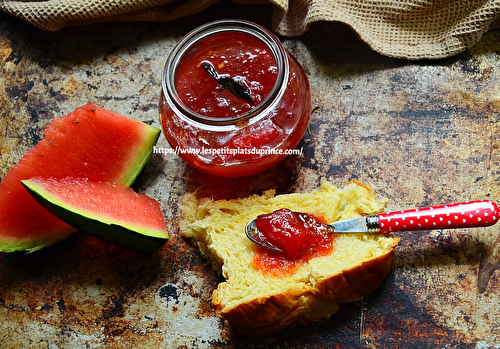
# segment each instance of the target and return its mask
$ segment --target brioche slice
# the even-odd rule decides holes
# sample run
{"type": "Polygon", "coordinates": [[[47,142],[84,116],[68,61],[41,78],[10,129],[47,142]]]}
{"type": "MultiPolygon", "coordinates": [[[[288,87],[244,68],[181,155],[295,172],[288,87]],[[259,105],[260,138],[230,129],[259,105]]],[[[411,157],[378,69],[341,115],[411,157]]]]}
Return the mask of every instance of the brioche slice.
{"type": "Polygon", "coordinates": [[[264,272],[253,259],[264,249],[249,241],[244,232],[245,223],[257,216],[285,207],[295,211],[304,212],[323,217],[328,223],[381,212],[388,200],[378,200],[372,189],[356,181],[351,181],[344,188],[339,189],[323,179],[320,189],[307,193],[276,195],[274,190],[265,191],[262,196],[255,195],[242,199],[213,201],[209,198],[197,198],[195,193],[184,195],[180,201],[181,220],[180,224],[181,234],[190,239],[200,250],[202,255],[210,260],[215,270],[221,273],[226,281],[219,284],[213,293],[212,302],[218,314],[226,318],[233,327],[240,332],[261,335],[275,333],[291,326],[327,318],[339,310],[339,303],[354,302],[377,288],[390,271],[399,238],[375,234],[337,234],[334,241],[334,249],[326,255],[317,257],[294,266],[291,271],[280,273],[264,272]]]}

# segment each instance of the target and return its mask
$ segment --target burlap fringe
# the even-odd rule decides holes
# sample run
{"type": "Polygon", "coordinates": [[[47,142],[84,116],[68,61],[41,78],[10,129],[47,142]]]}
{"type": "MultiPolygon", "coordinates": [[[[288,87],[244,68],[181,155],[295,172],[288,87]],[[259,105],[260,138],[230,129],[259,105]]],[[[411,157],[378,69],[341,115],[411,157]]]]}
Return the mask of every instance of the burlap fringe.
{"type": "MultiPolygon", "coordinates": [[[[499,27],[500,0],[396,0],[392,1],[372,0],[232,0],[241,3],[262,3],[267,1],[273,5],[273,30],[284,36],[298,36],[306,32],[312,23],[320,21],[340,22],[349,26],[374,50],[384,55],[406,59],[440,59],[450,57],[469,49],[477,42],[486,31],[499,27]]],[[[110,21],[170,21],[202,11],[218,0],[177,1],[173,0],[69,0],[23,1],[0,0],[0,10],[24,20],[39,28],[48,31],[56,31],[66,27],[110,21]]]]}

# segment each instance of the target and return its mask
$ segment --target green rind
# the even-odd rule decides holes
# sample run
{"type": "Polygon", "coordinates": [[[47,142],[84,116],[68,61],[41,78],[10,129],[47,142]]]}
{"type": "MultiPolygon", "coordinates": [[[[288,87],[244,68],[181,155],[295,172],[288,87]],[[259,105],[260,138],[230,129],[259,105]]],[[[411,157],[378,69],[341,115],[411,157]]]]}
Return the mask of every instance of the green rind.
{"type": "Polygon", "coordinates": [[[0,238],[0,252],[4,252],[8,253],[17,252],[31,253],[53,245],[57,243],[66,239],[76,232],[76,230],[73,226],[72,229],[68,230],[66,234],[59,233],[56,238],[48,235],[46,238],[39,238],[27,240],[21,240],[17,241],[10,238],[6,239],[0,238]]]}
{"type": "Polygon", "coordinates": [[[68,205],[52,196],[41,186],[29,180],[20,181],[36,201],[56,217],[79,230],[83,231],[91,235],[112,243],[138,251],[145,252],[153,252],[157,250],[167,242],[169,238],[165,231],[154,230],[138,227],[134,227],[120,222],[83,211],[73,206],[68,205]]]}
{"type": "Polygon", "coordinates": [[[66,235],[62,235],[57,239],[38,239],[36,243],[32,244],[28,247],[26,245],[26,241],[15,242],[10,239],[0,239],[0,252],[12,253],[13,252],[23,252],[28,254],[42,249],[49,246],[53,245],[56,243],[66,239],[75,232],[74,228],[71,232],[66,235]]]}
{"type": "Polygon", "coordinates": [[[137,154],[136,159],[142,159],[142,161],[133,161],[137,165],[131,168],[125,173],[124,180],[121,182],[125,185],[130,187],[134,182],[139,175],[142,170],[151,157],[153,152],[154,147],[157,143],[158,140],[161,133],[161,130],[153,126],[140,122],[145,127],[144,131],[144,139],[149,142],[145,143],[141,149],[141,152],[137,154]]]}

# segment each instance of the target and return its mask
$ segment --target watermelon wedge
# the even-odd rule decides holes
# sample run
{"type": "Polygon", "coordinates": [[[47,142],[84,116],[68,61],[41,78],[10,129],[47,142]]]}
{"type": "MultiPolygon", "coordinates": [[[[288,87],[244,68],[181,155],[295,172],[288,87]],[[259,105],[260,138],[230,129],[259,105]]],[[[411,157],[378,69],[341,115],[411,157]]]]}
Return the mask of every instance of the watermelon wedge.
{"type": "Polygon", "coordinates": [[[112,243],[144,252],[153,252],[160,248],[169,238],[163,214],[157,201],[143,194],[137,193],[132,189],[124,185],[108,182],[92,182],[86,179],[78,178],[71,178],[59,179],[39,177],[21,181],[28,191],[40,204],[57,217],[75,228],[112,243]]]}
{"type": "Polygon", "coordinates": [[[13,166],[0,182],[0,251],[10,252],[15,251],[34,251],[53,244],[67,237],[77,230],[51,214],[37,203],[19,181],[33,177],[52,178],[63,178],[67,177],[86,178],[92,181],[108,181],[130,186],[138,175],[150,157],[160,134],[159,129],[111,111],[104,110],[90,103],[65,116],[54,118],[44,131],[46,135],[37,145],[26,153],[15,166],[13,166]]]}

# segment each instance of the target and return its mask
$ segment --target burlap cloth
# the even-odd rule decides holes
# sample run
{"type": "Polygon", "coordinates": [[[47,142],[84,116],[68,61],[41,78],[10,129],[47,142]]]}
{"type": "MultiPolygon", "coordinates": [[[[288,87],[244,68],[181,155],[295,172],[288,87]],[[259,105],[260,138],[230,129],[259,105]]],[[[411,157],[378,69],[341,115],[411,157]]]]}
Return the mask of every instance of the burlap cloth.
{"type": "MultiPolygon", "coordinates": [[[[241,3],[271,3],[274,7],[272,26],[274,31],[283,36],[298,36],[306,32],[311,24],[318,21],[341,22],[351,27],[373,50],[388,56],[409,59],[438,59],[452,56],[471,48],[485,32],[499,26],[500,0],[297,0],[232,0],[241,3]]],[[[22,19],[44,30],[55,31],[65,27],[108,21],[168,21],[199,12],[218,0],[54,0],[22,1],[0,0],[0,10],[22,19]]]]}

